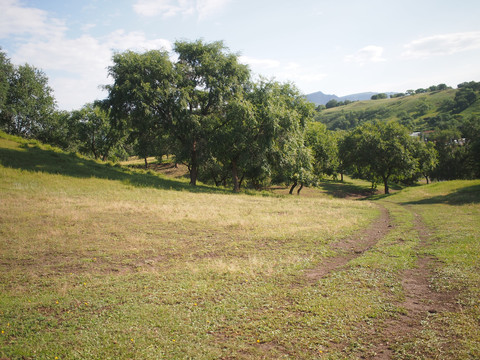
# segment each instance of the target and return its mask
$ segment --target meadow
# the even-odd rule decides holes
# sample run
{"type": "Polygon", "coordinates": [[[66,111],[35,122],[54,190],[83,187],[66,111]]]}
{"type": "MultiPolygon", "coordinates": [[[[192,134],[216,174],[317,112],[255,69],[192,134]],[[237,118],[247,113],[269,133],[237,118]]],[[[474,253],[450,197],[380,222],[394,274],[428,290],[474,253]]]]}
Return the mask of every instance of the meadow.
{"type": "Polygon", "coordinates": [[[480,181],[454,181],[404,189],[390,196],[374,196],[367,200],[357,200],[345,194],[368,188],[369,184],[328,182],[318,189],[308,189],[298,197],[269,192],[234,194],[229,190],[202,185],[191,189],[187,180],[172,178],[154,172],[101,163],[34,142],[0,135],[0,359],[296,359],[392,358],[399,359],[472,359],[480,357],[479,298],[480,181]],[[407,282],[411,278],[428,281],[428,291],[418,295],[407,282]],[[383,212],[389,214],[374,242],[368,242],[383,212]],[[421,304],[412,308],[409,299],[421,304]],[[422,258],[428,266],[419,265],[422,258]],[[320,272],[328,263],[329,270],[320,272]]]}

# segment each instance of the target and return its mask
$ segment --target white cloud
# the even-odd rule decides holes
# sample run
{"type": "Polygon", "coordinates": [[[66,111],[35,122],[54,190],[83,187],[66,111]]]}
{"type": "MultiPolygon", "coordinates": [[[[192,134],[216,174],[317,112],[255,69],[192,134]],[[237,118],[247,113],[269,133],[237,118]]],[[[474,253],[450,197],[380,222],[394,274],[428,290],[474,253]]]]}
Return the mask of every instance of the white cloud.
{"type": "Polygon", "coordinates": [[[459,33],[441,34],[422,38],[415,40],[404,46],[406,51],[402,55],[409,58],[424,58],[441,55],[451,55],[460,52],[470,50],[480,49],[480,31],[474,32],[465,32],[459,33]]]}
{"type": "Polygon", "coordinates": [[[99,86],[109,83],[107,67],[111,65],[112,51],[123,51],[129,49],[137,51],[143,51],[153,49],[164,49],[168,51],[172,50],[172,45],[169,41],[162,39],[150,39],[142,32],[126,32],[122,30],[118,30],[98,39],[86,34],[73,38],[67,38],[67,28],[63,21],[50,17],[47,12],[32,8],[22,7],[18,1],[12,0],[2,0],[3,11],[0,15],[0,38],[8,36],[17,36],[17,41],[14,50],[8,54],[14,64],[28,63],[45,71],[49,79],[49,83],[54,90],[56,99],[61,109],[69,109],[78,108],[86,103],[105,96],[99,86]]]}
{"type": "Polygon", "coordinates": [[[180,1],[172,0],[138,0],[133,6],[135,12],[141,15],[146,16],[154,16],[161,15],[165,17],[171,17],[180,14],[184,15],[189,13],[193,13],[194,9],[191,4],[191,1],[185,0],[178,0],[180,1]]]}
{"type": "Polygon", "coordinates": [[[0,38],[4,38],[10,35],[49,36],[54,36],[59,33],[63,33],[66,29],[65,23],[61,20],[49,17],[47,12],[39,9],[33,8],[22,7],[18,0],[1,0],[0,25],[0,38]]]}
{"type": "Polygon", "coordinates": [[[319,82],[324,79],[327,75],[321,71],[318,65],[306,64],[301,64],[294,62],[283,62],[272,59],[262,59],[245,56],[240,56],[239,58],[240,62],[249,65],[254,75],[271,78],[281,82],[287,82],[292,81],[300,88],[305,91],[316,91],[319,82]]]}
{"type": "Polygon", "coordinates": [[[200,20],[205,19],[209,17],[214,15],[222,10],[230,1],[231,0],[196,0],[196,9],[200,20]]]}
{"type": "Polygon", "coordinates": [[[154,49],[162,49],[168,51],[172,51],[172,44],[170,41],[163,39],[148,39],[145,34],[145,33],[141,31],[137,31],[126,33],[122,30],[117,30],[106,37],[102,40],[104,44],[111,49],[121,51],[129,49],[139,51],[144,51],[154,49]]]}
{"type": "Polygon", "coordinates": [[[281,81],[294,81],[296,85],[304,89],[309,89],[317,86],[320,81],[324,79],[327,75],[323,72],[316,66],[301,64],[293,62],[288,63],[280,69],[276,75],[276,78],[281,81]]]}
{"type": "Polygon", "coordinates": [[[362,66],[368,63],[375,63],[385,61],[386,59],[382,57],[384,49],[379,46],[370,45],[363,48],[359,50],[354,54],[348,55],[344,58],[344,61],[350,63],[356,63],[362,66]]]}
{"type": "Polygon", "coordinates": [[[181,15],[185,16],[192,15],[197,15],[200,20],[207,18],[222,10],[231,0],[137,0],[133,7],[135,12],[144,16],[155,16],[160,15],[166,18],[181,15]]]}
{"type": "Polygon", "coordinates": [[[50,82],[55,91],[55,96],[61,108],[69,109],[81,107],[85,103],[106,96],[98,87],[110,82],[107,76],[107,69],[111,62],[113,51],[123,51],[129,49],[139,51],[144,51],[152,49],[160,49],[171,50],[172,46],[169,41],[161,39],[148,39],[143,32],[125,32],[119,29],[103,38],[97,39],[87,35],[73,39],[69,39],[62,35],[42,41],[30,41],[21,45],[12,57],[12,62],[17,63],[28,62],[48,72],[63,74],[54,78],[50,78],[50,82]]]}
{"type": "Polygon", "coordinates": [[[81,28],[83,32],[87,32],[92,29],[96,27],[96,24],[90,23],[86,23],[88,24],[84,24],[81,28]]]}
{"type": "Polygon", "coordinates": [[[277,68],[280,66],[280,62],[276,60],[270,59],[259,59],[246,56],[239,56],[239,61],[244,64],[261,68],[266,68],[268,69],[277,68]]]}

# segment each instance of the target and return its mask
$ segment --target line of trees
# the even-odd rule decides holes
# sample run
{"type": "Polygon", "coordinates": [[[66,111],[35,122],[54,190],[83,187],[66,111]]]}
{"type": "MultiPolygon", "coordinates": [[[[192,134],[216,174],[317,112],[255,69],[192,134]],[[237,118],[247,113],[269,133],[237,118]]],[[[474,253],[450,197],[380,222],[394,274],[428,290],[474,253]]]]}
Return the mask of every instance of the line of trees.
{"type": "MultiPolygon", "coordinates": [[[[176,162],[185,164],[189,171],[190,184],[194,186],[200,181],[232,186],[236,192],[245,186],[259,188],[274,183],[290,184],[290,194],[299,185],[298,194],[304,185],[312,184],[325,175],[336,177],[345,173],[371,180],[373,186],[381,182],[388,194],[391,180],[411,183],[422,177],[445,178],[444,165],[460,158],[472,168],[469,176],[480,176],[477,154],[480,148],[479,136],[470,138],[463,144],[455,143],[451,133],[436,137],[436,142],[426,142],[410,136],[408,130],[397,122],[369,121],[347,131],[331,131],[323,124],[314,120],[315,112],[314,105],[306,101],[293,84],[264,79],[253,81],[248,67],[240,63],[236,54],[229,52],[222,42],[178,41],[174,47],[174,60],[166,51],[154,50],[141,53],[130,51],[113,54],[113,65],[107,69],[114,82],[106,87],[108,97],[73,112],[58,111],[47,78],[43,72],[27,64],[16,67],[0,50],[0,127],[8,133],[38,139],[70,151],[77,151],[101,160],[123,159],[132,154],[146,159],[153,156],[173,155],[176,162]],[[449,156],[454,149],[455,156],[449,156]]],[[[480,133],[479,123],[472,118],[467,131],[480,133]]]]}

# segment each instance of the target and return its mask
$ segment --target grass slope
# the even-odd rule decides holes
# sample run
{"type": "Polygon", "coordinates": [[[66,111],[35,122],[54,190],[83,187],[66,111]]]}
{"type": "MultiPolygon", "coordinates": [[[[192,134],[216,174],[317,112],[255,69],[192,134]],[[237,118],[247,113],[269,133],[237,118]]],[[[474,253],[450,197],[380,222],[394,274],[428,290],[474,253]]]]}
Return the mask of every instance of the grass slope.
{"type": "MultiPolygon", "coordinates": [[[[473,326],[479,318],[478,239],[480,235],[479,182],[452,182],[414,188],[377,200],[390,210],[393,226],[387,236],[348,264],[315,281],[309,280],[304,273],[339,254],[331,243],[356,234],[380,214],[374,202],[338,199],[341,189],[330,183],[325,195],[315,197],[238,195],[204,186],[192,190],[183,180],[172,180],[151,172],[133,171],[59,152],[52,148],[2,135],[0,141],[0,358],[22,359],[212,359],[221,358],[250,359],[273,358],[320,359],[364,358],[373,357],[386,322],[405,313],[400,303],[404,294],[401,280],[405,270],[415,267],[419,237],[413,223],[412,209],[418,210],[432,229],[432,247],[427,250],[439,258],[434,284],[441,292],[447,287],[456,291],[463,310],[461,314],[440,313],[432,315],[416,333],[408,334],[392,348],[397,358],[420,358],[440,350],[452,360],[480,356],[478,332],[473,326]],[[446,347],[452,334],[462,341],[452,350],[446,347]]],[[[359,185],[350,185],[348,190],[353,191],[359,185]]]]}
{"type": "Polygon", "coordinates": [[[480,180],[473,181],[455,181],[436,183],[422,187],[406,189],[390,197],[383,198],[382,202],[387,206],[402,209],[419,215],[425,224],[429,235],[425,246],[416,249],[417,256],[431,257],[432,276],[428,284],[434,292],[453,295],[458,311],[432,311],[422,320],[422,326],[415,331],[403,337],[393,346],[399,358],[460,359],[473,359],[480,358],[480,329],[478,325],[480,318],[480,226],[480,180]]]}
{"type": "MultiPolygon", "coordinates": [[[[350,113],[356,119],[360,121],[378,119],[387,121],[392,120],[399,120],[406,115],[413,118],[413,128],[410,130],[431,130],[431,125],[428,124],[428,118],[435,117],[446,111],[442,108],[447,101],[453,101],[458,90],[454,89],[430,92],[397,98],[353,102],[347,105],[323,110],[318,113],[316,117],[317,121],[324,123],[331,129],[335,129],[341,119],[347,117],[348,120],[350,113]],[[425,112],[420,113],[419,109],[423,103],[427,105],[425,112]]],[[[473,115],[480,115],[480,99],[459,114],[467,117],[473,115]]]]}
{"type": "MultiPolygon", "coordinates": [[[[374,205],[326,198],[311,198],[235,195],[205,187],[193,191],[183,182],[164,178],[151,173],[127,171],[122,168],[107,166],[34,143],[20,142],[13,138],[2,138],[1,142],[0,195],[0,324],[1,328],[0,357],[13,358],[69,359],[214,358],[232,356],[259,357],[270,351],[262,345],[276,340],[285,350],[271,350],[275,353],[301,353],[306,344],[317,337],[315,325],[305,323],[296,309],[297,298],[305,298],[302,292],[315,290],[301,286],[301,271],[329,255],[328,243],[339,236],[346,236],[374,219],[378,212],[374,205]]],[[[320,344],[315,340],[306,354],[314,352],[320,344]]]]}

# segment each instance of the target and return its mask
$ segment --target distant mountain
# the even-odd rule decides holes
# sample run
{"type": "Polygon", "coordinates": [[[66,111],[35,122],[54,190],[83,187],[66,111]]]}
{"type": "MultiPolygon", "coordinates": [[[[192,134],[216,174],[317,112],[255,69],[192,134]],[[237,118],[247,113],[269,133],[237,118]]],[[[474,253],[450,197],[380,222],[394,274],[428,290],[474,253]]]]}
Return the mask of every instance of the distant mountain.
{"type": "MultiPolygon", "coordinates": [[[[333,99],[340,101],[350,100],[351,101],[357,101],[370,100],[372,96],[378,94],[378,92],[367,92],[348,95],[340,97],[336,95],[325,94],[320,91],[306,95],[307,100],[317,105],[325,105],[329,101],[333,99]]],[[[388,95],[395,94],[392,92],[387,92],[388,95]]]]}
{"type": "Polygon", "coordinates": [[[329,101],[333,99],[340,101],[339,97],[335,95],[324,94],[323,92],[319,91],[314,93],[308,94],[306,96],[307,100],[317,105],[324,105],[329,101]]]}

